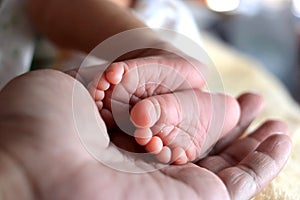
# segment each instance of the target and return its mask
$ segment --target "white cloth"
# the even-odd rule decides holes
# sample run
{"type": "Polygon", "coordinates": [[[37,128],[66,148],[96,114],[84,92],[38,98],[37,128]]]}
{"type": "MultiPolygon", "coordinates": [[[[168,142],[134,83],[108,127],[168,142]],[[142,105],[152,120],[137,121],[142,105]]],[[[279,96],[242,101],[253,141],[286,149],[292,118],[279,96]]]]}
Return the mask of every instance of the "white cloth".
{"type": "Polygon", "coordinates": [[[32,30],[25,13],[24,4],[24,0],[2,0],[0,6],[0,89],[11,79],[29,70],[33,55],[34,45],[34,39],[32,30]]]}
{"type": "Polygon", "coordinates": [[[133,11],[136,15],[138,17],[151,28],[161,28],[176,31],[181,34],[185,36],[202,46],[201,37],[197,26],[193,16],[192,16],[191,12],[188,7],[183,1],[179,0],[138,0],[135,6],[133,11]]]}
{"type": "MultiPolygon", "coordinates": [[[[34,50],[34,35],[24,8],[26,0],[2,0],[0,3],[0,89],[11,79],[29,70],[32,61],[34,50]]],[[[138,17],[151,28],[161,28],[175,31],[189,38],[198,44],[202,45],[198,29],[194,19],[186,5],[181,0],[139,0],[132,11],[138,17]]],[[[74,63],[75,61],[80,65],[82,58],[78,58],[83,55],[79,53],[78,55],[65,62],[64,69],[67,69],[69,64],[72,63],[71,67],[74,67],[74,63]]]]}
{"type": "MultiPolygon", "coordinates": [[[[201,36],[194,18],[191,13],[188,6],[181,0],[139,0],[135,2],[135,6],[131,9],[132,13],[149,27],[153,29],[166,29],[174,31],[183,35],[202,47],[204,46],[201,40],[201,36]]],[[[80,53],[76,53],[73,57],[63,64],[64,66],[64,70],[73,69],[77,62],[78,67],[85,58],[85,60],[85,64],[90,65],[106,63],[106,61],[90,56],[87,60],[85,55],[80,53]]],[[[175,44],[173,38],[169,38],[163,37],[163,39],[171,43],[176,46],[176,42],[175,44]]],[[[186,53],[190,53],[192,52],[184,52],[186,53]]],[[[188,55],[193,56],[192,54],[188,55]]]]}

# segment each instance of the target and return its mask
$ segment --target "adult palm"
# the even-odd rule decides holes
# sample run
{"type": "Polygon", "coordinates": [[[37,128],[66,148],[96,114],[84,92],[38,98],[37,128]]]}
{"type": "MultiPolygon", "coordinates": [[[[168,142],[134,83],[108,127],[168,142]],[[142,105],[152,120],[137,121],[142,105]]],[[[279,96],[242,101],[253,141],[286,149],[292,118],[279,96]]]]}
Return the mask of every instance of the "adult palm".
{"type": "MultiPolygon", "coordinates": [[[[73,79],[62,73],[51,71],[37,71],[18,78],[11,82],[0,94],[0,159],[1,189],[4,199],[62,199],[66,200],[87,199],[219,199],[248,199],[255,194],[278,173],[286,161],[291,149],[291,142],[285,134],[273,134],[277,132],[287,133],[286,127],[281,122],[269,122],[265,124],[249,136],[239,140],[236,139],[243,131],[250,122],[255,114],[242,115],[241,122],[231,133],[217,144],[213,155],[208,156],[197,163],[177,166],[167,166],[145,173],[129,173],[124,170],[120,171],[110,166],[118,166],[134,171],[151,165],[139,160],[135,160],[120,151],[110,143],[105,127],[90,96],[84,87],[73,79]],[[130,163],[129,167],[124,165],[130,163]]],[[[119,131],[112,133],[112,138],[116,144],[125,144],[123,148],[134,147],[122,139],[119,131]]],[[[254,106],[253,101],[245,100],[242,112],[254,106]]]]}

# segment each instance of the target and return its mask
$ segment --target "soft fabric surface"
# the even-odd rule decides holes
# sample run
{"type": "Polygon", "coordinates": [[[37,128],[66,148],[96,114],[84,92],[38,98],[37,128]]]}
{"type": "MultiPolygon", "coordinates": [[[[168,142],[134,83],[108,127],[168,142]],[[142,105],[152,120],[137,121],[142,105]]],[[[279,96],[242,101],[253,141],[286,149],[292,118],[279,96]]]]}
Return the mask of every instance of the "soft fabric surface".
{"type": "MultiPolygon", "coordinates": [[[[289,126],[294,145],[294,148],[291,157],[283,171],[279,175],[271,184],[253,199],[258,200],[274,200],[278,199],[291,200],[300,199],[300,157],[298,156],[300,152],[300,107],[290,96],[287,91],[280,82],[269,73],[262,69],[260,65],[254,61],[235,51],[221,42],[209,36],[205,35],[203,39],[207,50],[210,57],[213,61],[222,78],[225,91],[230,94],[236,96],[245,91],[252,91],[260,94],[264,96],[266,102],[266,106],[263,112],[248,130],[251,130],[256,127],[261,123],[270,118],[275,119],[280,119],[286,122],[289,126]]],[[[219,90],[220,85],[213,89],[219,90]]]]}

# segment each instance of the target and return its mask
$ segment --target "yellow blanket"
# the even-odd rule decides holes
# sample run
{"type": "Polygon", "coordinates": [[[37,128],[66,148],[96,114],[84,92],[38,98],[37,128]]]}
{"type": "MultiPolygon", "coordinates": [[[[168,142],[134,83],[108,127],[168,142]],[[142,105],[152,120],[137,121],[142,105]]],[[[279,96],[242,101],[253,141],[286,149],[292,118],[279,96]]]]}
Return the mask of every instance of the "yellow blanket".
{"type": "Polygon", "coordinates": [[[280,119],[286,122],[289,126],[294,145],[294,148],[291,157],[283,171],[279,175],[271,184],[253,199],[258,200],[275,200],[279,199],[290,200],[300,199],[300,157],[298,156],[300,152],[300,107],[290,96],[287,91],[279,81],[259,66],[259,64],[230,48],[221,42],[206,35],[204,37],[204,42],[210,58],[212,59],[223,80],[223,85],[226,93],[236,96],[246,91],[251,91],[262,94],[264,96],[266,103],[266,108],[259,118],[253,123],[250,129],[252,129],[265,120],[270,118],[280,119]]]}

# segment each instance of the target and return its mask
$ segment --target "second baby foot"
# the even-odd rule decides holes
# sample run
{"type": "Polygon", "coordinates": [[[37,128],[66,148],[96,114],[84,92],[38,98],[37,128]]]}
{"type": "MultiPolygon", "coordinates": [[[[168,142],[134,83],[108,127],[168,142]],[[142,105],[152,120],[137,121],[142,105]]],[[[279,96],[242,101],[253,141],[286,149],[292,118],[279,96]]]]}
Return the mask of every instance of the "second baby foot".
{"type": "Polygon", "coordinates": [[[209,149],[210,146],[221,137],[230,131],[238,122],[240,114],[240,109],[236,100],[228,96],[221,94],[213,94],[202,92],[199,90],[188,90],[180,92],[176,92],[172,94],[166,94],[150,97],[139,102],[131,109],[131,119],[137,128],[134,135],[137,143],[145,147],[147,151],[155,154],[159,161],[166,163],[185,164],[186,162],[193,161],[198,158],[209,149]]]}
{"type": "Polygon", "coordinates": [[[114,120],[112,114],[111,103],[114,101],[120,102],[128,105],[131,107],[140,100],[155,95],[163,94],[175,91],[203,87],[205,84],[204,75],[200,72],[205,72],[206,68],[201,63],[189,58],[183,58],[173,55],[166,55],[162,56],[157,56],[140,58],[113,63],[101,74],[94,79],[89,85],[88,88],[96,103],[98,108],[108,127],[114,127],[114,120]]]}
{"type": "MultiPolygon", "coordinates": [[[[159,160],[164,163],[171,162],[178,164],[182,164],[186,162],[195,160],[216,141],[214,137],[206,137],[207,133],[206,128],[210,127],[212,114],[210,107],[214,104],[210,98],[218,95],[211,96],[206,93],[201,93],[205,101],[198,99],[199,95],[195,98],[194,91],[192,96],[191,94],[192,88],[201,88],[205,83],[204,76],[200,73],[206,67],[192,60],[185,60],[181,58],[172,56],[166,57],[161,57],[157,56],[130,60],[122,62],[114,63],[107,68],[104,73],[99,76],[90,83],[88,87],[108,128],[116,127],[115,118],[121,116],[131,118],[137,129],[134,134],[137,142],[141,145],[145,146],[146,150],[156,155],[159,160]],[[167,101],[162,100],[157,102],[164,103],[171,103],[171,105],[181,105],[178,107],[174,107],[160,104],[160,109],[164,114],[156,121],[147,124],[147,112],[151,107],[148,101],[155,98],[170,99],[167,101]],[[170,93],[183,90],[191,90],[188,92],[179,92],[175,95],[170,93]],[[182,115],[174,118],[174,114],[180,111],[182,115]],[[178,95],[184,97],[178,102],[178,95]],[[202,107],[206,101],[206,110],[202,107]],[[112,107],[117,107],[114,113],[112,107]],[[126,115],[132,109],[131,114],[126,115]],[[143,119],[142,122],[137,119],[143,119]],[[202,102],[199,106],[198,102],[202,102]]],[[[236,124],[239,114],[237,106],[228,106],[234,110],[227,115],[233,117],[231,121],[227,119],[225,113],[220,115],[232,123],[224,122],[226,128],[222,131],[218,130],[214,134],[224,134],[236,124]]],[[[236,105],[233,99],[228,98],[223,95],[218,96],[223,100],[213,106],[219,105],[218,110],[224,110],[224,99],[228,99],[229,105],[236,105]]]]}

